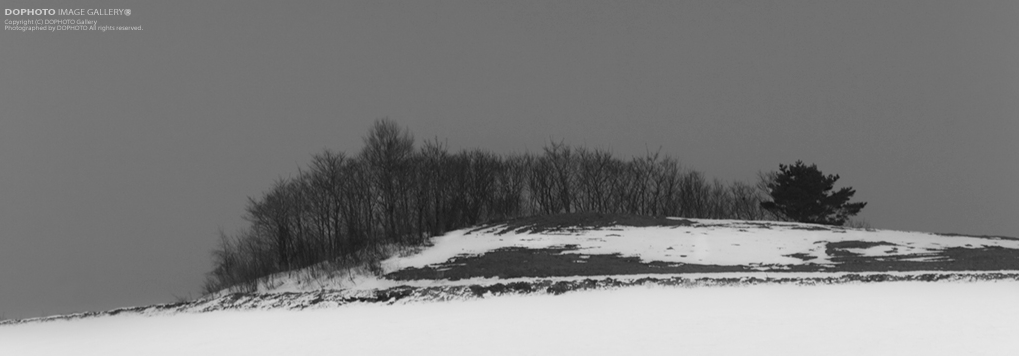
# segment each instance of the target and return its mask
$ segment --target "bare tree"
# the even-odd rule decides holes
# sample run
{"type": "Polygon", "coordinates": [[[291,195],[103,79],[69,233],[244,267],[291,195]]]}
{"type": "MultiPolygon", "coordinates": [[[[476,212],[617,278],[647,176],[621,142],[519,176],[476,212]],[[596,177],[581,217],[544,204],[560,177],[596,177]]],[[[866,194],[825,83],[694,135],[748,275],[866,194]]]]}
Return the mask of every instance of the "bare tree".
{"type": "Polygon", "coordinates": [[[760,173],[757,184],[706,179],[701,172],[681,169],[677,160],[654,151],[624,161],[603,150],[570,147],[562,142],[550,142],[539,155],[526,154],[501,156],[477,149],[452,153],[438,139],[427,141],[416,151],[412,134],[388,119],[377,120],[364,138],[364,148],[356,157],[326,150],[313,156],[308,168],[299,170],[297,177],[277,179],[263,196],[249,199],[246,213],[250,226],[232,237],[222,233],[219,246],[213,252],[214,269],[209,274],[204,288],[209,292],[231,286],[251,287],[256,280],[270,274],[326,261],[376,264],[383,256],[384,244],[425,244],[430,236],[480,223],[535,214],[588,212],[678,216],[692,218],[781,219],[760,207],[777,173],[760,173]]]}
{"type": "Polygon", "coordinates": [[[387,119],[379,119],[373,125],[364,139],[365,146],[362,151],[361,156],[367,165],[374,182],[379,207],[383,234],[389,240],[398,241],[402,238],[401,223],[398,216],[398,212],[407,206],[403,193],[407,192],[411,177],[407,177],[411,156],[414,151],[413,145],[414,139],[410,133],[395,123],[387,119]]]}

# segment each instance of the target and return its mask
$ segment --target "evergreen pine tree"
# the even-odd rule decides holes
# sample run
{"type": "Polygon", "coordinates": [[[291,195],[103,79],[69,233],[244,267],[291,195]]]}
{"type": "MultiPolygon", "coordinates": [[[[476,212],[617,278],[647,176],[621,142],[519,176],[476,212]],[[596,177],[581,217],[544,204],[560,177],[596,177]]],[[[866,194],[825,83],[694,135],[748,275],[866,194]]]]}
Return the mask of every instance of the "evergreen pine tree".
{"type": "Polygon", "coordinates": [[[766,184],[773,201],[762,202],[761,207],[771,212],[798,222],[813,223],[831,225],[843,225],[849,217],[857,214],[868,203],[864,202],[847,203],[855,193],[854,189],[848,186],[832,193],[834,183],[839,179],[838,175],[824,175],[815,165],[805,166],[802,161],[798,161],[793,165],[780,165],[780,171],[773,181],[766,184]]]}

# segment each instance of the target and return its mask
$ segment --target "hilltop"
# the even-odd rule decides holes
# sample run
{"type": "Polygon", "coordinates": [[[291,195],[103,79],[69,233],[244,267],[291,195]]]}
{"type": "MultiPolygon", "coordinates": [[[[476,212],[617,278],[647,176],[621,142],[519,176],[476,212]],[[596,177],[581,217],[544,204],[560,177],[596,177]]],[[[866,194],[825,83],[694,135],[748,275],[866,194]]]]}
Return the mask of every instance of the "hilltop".
{"type": "Polygon", "coordinates": [[[376,264],[336,270],[325,264],[269,276],[252,285],[230,288],[208,296],[200,306],[185,306],[190,310],[281,307],[297,309],[361,302],[383,302],[462,299],[504,294],[558,294],[574,290],[616,288],[636,285],[703,286],[763,284],[832,284],[900,281],[1019,280],[1019,239],[999,236],[976,236],[852,228],[787,222],[671,218],[590,213],[522,218],[463,229],[432,238],[424,247],[388,251],[392,256],[376,264]]]}

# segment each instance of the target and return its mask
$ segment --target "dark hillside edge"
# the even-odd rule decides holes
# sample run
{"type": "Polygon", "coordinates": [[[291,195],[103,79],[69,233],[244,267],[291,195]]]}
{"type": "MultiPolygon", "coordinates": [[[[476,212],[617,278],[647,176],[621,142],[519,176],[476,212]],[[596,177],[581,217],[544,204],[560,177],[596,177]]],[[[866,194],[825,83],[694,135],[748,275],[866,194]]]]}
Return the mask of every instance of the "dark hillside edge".
{"type": "Polygon", "coordinates": [[[955,233],[934,233],[935,235],[946,236],[952,236],[969,237],[982,238],[996,240],[1019,240],[1019,238],[1015,237],[1004,236],[996,235],[974,235],[955,233]]]}
{"type": "Polygon", "coordinates": [[[663,278],[646,277],[637,279],[611,278],[561,280],[543,279],[520,282],[427,287],[416,287],[402,286],[372,292],[363,296],[351,296],[348,292],[333,290],[299,293],[236,293],[214,298],[205,298],[193,301],[138,307],[121,308],[102,312],[90,312],[26,319],[0,320],[0,327],[23,323],[61,321],[121,315],[139,315],[150,316],[183,313],[199,313],[226,310],[259,310],[272,309],[299,310],[334,307],[360,303],[382,303],[387,304],[417,302],[437,302],[484,298],[491,296],[542,294],[556,295],[577,291],[647,286],[679,287],[684,288],[771,285],[797,285],[801,286],[884,282],[965,282],[998,281],[1019,282],[1019,272],[983,273],[949,272],[933,272],[911,275],[877,274],[849,274],[838,276],[791,278],[774,275],[738,277],[702,278],[667,277],[663,278]]]}

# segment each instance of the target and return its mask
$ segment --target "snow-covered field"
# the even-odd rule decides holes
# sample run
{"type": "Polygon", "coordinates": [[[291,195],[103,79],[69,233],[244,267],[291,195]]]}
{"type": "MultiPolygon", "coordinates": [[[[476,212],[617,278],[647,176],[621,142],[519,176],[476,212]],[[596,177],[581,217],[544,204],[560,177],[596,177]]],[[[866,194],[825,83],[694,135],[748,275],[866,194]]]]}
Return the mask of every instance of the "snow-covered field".
{"type": "Polygon", "coordinates": [[[969,283],[932,283],[908,282],[810,286],[764,285],[739,287],[685,288],[640,287],[570,293],[558,296],[544,295],[511,296],[467,301],[399,304],[354,304],[333,308],[303,310],[257,310],[148,316],[128,315],[0,326],[0,355],[501,355],[841,355],[1005,355],[1019,350],[1019,283],[986,281],[969,283]]]}
{"type": "Polygon", "coordinates": [[[561,355],[682,354],[705,355],[999,355],[1019,350],[1019,263],[1017,238],[950,236],[916,232],[850,229],[793,223],[690,219],[665,226],[607,226],[592,228],[519,229],[501,225],[455,231],[433,239],[431,246],[382,261],[383,276],[356,270],[350,273],[312,268],[279,274],[259,285],[254,294],[231,294],[229,290],[189,303],[143,307],[0,324],[0,355],[178,355],[182,354],[265,355],[406,355],[561,355]],[[445,278],[459,267],[462,278],[445,278]]]}

